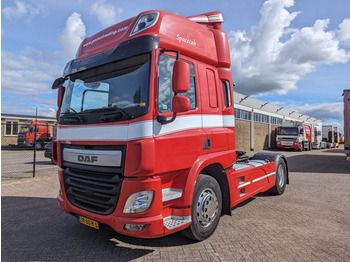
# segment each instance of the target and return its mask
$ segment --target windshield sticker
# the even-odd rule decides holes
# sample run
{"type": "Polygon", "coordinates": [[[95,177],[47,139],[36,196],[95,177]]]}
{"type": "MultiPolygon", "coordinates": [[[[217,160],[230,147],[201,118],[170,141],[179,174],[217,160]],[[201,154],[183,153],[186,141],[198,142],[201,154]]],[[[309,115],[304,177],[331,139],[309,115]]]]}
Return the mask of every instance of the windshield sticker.
{"type": "Polygon", "coordinates": [[[179,43],[183,42],[191,45],[196,46],[196,40],[192,40],[182,37],[178,34],[177,35],[177,41],[179,41],[179,43]]]}
{"type": "Polygon", "coordinates": [[[128,26],[125,26],[125,27],[111,31],[110,32],[99,37],[83,45],[83,47],[87,47],[86,46],[94,44],[96,42],[101,40],[105,38],[113,35],[113,36],[118,33],[119,33],[128,29],[128,26]]]}

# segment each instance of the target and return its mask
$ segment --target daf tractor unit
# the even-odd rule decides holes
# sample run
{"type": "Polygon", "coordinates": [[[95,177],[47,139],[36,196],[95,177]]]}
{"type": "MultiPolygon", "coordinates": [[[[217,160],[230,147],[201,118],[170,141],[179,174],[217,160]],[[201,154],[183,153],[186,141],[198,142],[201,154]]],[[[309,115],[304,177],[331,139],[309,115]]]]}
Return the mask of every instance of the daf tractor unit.
{"type": "Polygon", "coordinates": [[[77,217],[80,223],[96,228],[107,225],[122,234],[142,238],[155,238],[181,231],[185,236],[200,241],[209,237],[216,230],[221,214],[230,214],[233,207],[258,193],[268,191],[282,195],[288,182],[288,170],[286,158],[282,154],[270,153],[258,153],[250,158],[235,150],[235,125],[230,54],[228,36],[222,29],[223,18],[221,12],[213,12],[186,18],[170,13],[156,10],[143,12],[135,17],[125,20],[83,40],[75,58],[66,65],[63,75],[54,82],[53,89],[58,89],[57,112],[58,125],[57,138],[53,143],[53,159],[59,167],[59,184],[58,205],[65,212],[77,217]]]}

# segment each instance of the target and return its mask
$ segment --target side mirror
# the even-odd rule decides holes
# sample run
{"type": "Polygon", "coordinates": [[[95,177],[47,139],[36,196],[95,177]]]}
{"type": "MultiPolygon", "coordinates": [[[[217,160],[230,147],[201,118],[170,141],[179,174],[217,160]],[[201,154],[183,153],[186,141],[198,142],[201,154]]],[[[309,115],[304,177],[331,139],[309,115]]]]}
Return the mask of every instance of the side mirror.
{"type": "Polygon", "coordinates": [[[175,114],[176,113],[186,112],[190,110],[190,100],[188,97],[180,96],[174,96],[172,102],[172,110],[175,114]]]}
{"type": "Polygon", "coordinates": [[[60,108],[62,104],[63,97],[65,92],[65,88],[64,86],[60,86],[58,92],[57,100],[57,104],[58,108],[60,108]]]}
{"type": "Polygon", "coordinates": [[[180,60],[176,60],[174,64],[173,70],[172,81],[172,86],[173,92],[178,93],[184,93],[188,91],[189,90],[190,78],[190,68],[189,64],[185,62],[180,60]]]}
{"type": "Polygon", "coordinates": [[[65,78],[61,77],[59,78],[57,78],[54,82],[52,86],[52,89],[56,89],[62,86],[65,81],[65,78]]]}
{"type": "Polygon", "coordinates": [[[60,112],[62,110],[58,109],[56,112],[56,120],[58,121],[59,120],[60,112]]]}

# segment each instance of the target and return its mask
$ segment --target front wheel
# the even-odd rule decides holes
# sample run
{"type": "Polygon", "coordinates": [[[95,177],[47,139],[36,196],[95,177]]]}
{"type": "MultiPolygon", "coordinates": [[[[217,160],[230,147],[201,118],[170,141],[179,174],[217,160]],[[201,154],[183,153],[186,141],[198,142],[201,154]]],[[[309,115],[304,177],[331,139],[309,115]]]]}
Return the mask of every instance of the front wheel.
{"type": "Polygon", "coordinates": [[[281,195],[284,193],[286,187],[287,179],[287,169],[286,164],[283,158],[279,158],[278,161],[276,168],[275,181],[275,186],[270,189],[269,191],[274,194],[281,195]]]}
{"type": "Polygon", "coordinates": [[[36,142],[35,144],[35,148],[38,150],[42,149],[43,147],[43,146],[40,142],[36,142]]]}
{"type": "Polygon", "coordinates": [[[198,178],[196,184],[194,191],[192,204],[191,209],[191,218],[192,222],[189,227],[182,231],[183,235],[191,239],[198,241],[202,241],[211,236],[214,232],[218,224],[221,215],[222,205],[222,195],[220,187],[217,181],[213,177],[206,175],[201,174],[198,178]]]}

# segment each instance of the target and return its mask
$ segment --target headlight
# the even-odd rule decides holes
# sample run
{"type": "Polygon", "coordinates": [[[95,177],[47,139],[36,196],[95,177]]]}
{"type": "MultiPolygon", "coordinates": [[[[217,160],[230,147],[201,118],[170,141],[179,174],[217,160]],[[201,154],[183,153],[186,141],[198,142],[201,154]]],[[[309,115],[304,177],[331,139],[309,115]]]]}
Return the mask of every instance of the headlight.
{"type": "Polygon", "coordinates": [[[127,200],[124,206],[123,213],[140,213],[146,211],[150,206],[152,202],[153,198],[153,191],[149,190],[150,191],[144,191],[135,193],[130,196],[127,200]]]}
{"type": "Polygon", "coordinates": [[[149,13],[141,15],[137,21],[130,35],[131,36],[153,26],[157,21],[159,16],[159,13],[157,12],[151,12],[153,13],[149,13]]]}

